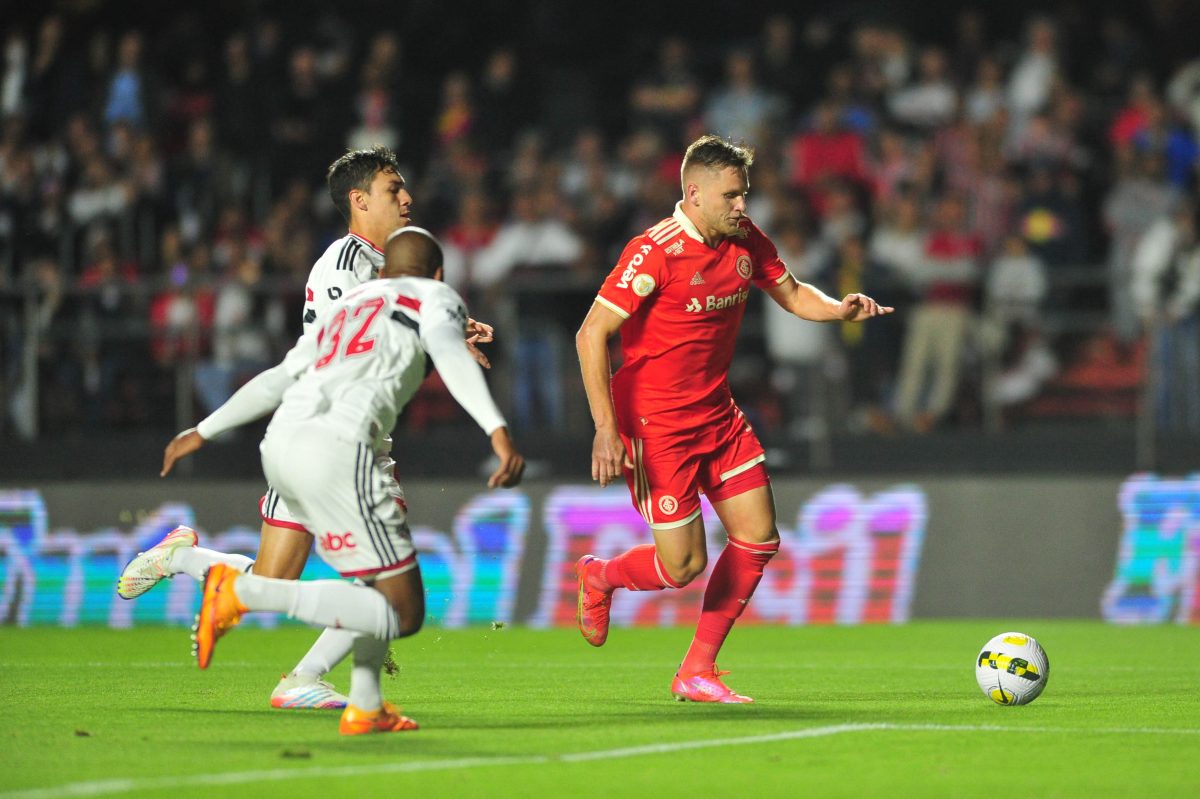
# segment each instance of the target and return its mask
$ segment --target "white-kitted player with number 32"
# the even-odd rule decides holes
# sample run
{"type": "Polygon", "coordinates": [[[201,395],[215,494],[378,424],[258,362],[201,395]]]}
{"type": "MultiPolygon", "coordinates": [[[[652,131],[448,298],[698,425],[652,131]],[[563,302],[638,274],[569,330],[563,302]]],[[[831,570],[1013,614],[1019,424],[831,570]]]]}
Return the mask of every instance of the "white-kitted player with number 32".
{"type": "Polygon", "coordinates": [[[427,358],[431,360],[452,395],[489,436],[499,464],[487,482],[491,488],[518,485],[525,467],[465,338],[468,316],[459,294],[441,281],[441,248],[427,231],[409,226],[393,233],[386,245],[385,278],[364,283],[330,305],[279,364],[238,390],[248,399],[227,402],[225,415],[207,420],[223,430],[251,421],[277,407],[260,447],[265,476],[315,538],[318,555],[344,577],[358,577],[366,586],[335,580],[297,581],[261,577],[218,562],[208,570],[196,633],[196,654],[200,668],[208,667],[216,641],[249,611],[283,612],[304,622],[347,630],[355,633],[349,702],[341,717],[342,734],[398,731],[417,727],[382,697],[379,678],[390,640],[417,633],[424,619],[424,592],[403,508],[388,491],[393,476],[376,458],[374,445],[381,432],[389,430],[426,375],[427,358]]]}

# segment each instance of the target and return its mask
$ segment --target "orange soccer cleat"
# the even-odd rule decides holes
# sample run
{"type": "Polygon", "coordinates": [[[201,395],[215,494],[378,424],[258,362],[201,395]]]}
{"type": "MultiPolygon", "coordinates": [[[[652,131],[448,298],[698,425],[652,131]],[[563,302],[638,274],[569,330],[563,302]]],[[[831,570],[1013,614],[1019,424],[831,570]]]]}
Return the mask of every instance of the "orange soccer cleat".
{"type": "Polygon", "coordinates": [[[216,641],[230,629],[238,624],[248,608],[240,602],[234,589],[234,582],[241,572],[231,567],[218,562],[208,570],[205,580],[201,607],[194,629],[194,652],[200,669],[206,669],[211,661],[216,641]]]}
{"type": "Polygon", "coordinates": [[[608,632],[612,590],[603,591],[589,587],[588,575],[591,571],[600,567],[600,560],[589,554],[580,558],[574,566],[578,578],[577,622],[581,633],[588,643],[596,647],[602,646],[606,641],[608,632]]]}
{"type": "Polygon", "coordinates": [[[339,731],[343,735],[357,735],[373,733],[412,731],[419,729],[419,724],[412,719],[401,714],[401,710],[389,702],[384,701],[381,708],[373,711],[365,711],[347,703],[340,720],[339,731]]]}
{"type": "Polygon", "coordinates": [[[677,701],[744,704],[753,703],[754,699],[736,693],[722,682],[720,678],[730,672],[720,671],[714,666],[711,672],[707,671],[698,673],[685,677],[677,672],[672,682],[671,693],[677,701]]]}

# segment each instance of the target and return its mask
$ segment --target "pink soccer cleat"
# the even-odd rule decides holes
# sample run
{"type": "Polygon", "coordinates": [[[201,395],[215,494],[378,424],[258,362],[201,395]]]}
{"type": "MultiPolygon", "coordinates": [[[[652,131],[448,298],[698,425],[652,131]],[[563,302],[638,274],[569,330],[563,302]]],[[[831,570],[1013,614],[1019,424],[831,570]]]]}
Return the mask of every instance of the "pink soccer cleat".
{"type": "Polygon", "coordinates": [[[588,576],[592,569],[600,568],[600,560],[589,554],[580,558],[575,565],[575,570],[578,577],[577,622],[581,633],[587,642],[597,648],[605,643],[608,632],[612,590],[602,591],[589,587],[588,576]]]}
{"type": "Polygon", "coordinates": [[[753,703],[754,699],[736,693],[723,683],[720,678],[730,672],[720,671],[714,666],[711,672],[702,672],[686,677],[677,672],[672,682],[671,693],[677,701],[743,704],[753,703]]]}

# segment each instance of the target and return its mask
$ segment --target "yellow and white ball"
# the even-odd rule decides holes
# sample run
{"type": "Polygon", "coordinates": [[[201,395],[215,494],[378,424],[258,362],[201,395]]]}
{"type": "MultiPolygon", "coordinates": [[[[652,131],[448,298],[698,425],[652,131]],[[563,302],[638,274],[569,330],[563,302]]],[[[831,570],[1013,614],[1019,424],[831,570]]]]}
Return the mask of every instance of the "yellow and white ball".
{"type": "Polygon", "coordinates": [[[976,677],[979,686],[986,696],[1001,705],[1021,705],[1030,703],[1040,695],[1044,689],[1049,675],[1049,660],[1044,650],[1034,637],[1018,632],[1008,632],[995,636],[986,643],[976,658],[976,677]]]}

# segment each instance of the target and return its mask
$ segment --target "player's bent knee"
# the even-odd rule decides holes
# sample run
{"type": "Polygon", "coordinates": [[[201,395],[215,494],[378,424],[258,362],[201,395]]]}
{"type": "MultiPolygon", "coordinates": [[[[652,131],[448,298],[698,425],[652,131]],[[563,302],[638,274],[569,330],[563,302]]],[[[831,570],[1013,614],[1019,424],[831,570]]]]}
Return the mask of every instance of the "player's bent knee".
{"type": "Polygon", "coordinates": [[[670,580],[679,587],[685,586],[703,574],[707,565],[707,555],[702,553],[688,556],[680,560],[668,563],[664,561],[663,566],[670,580]]]}
{"type": "Polygon", "coordinates": [[[424,620],[424,613],[410,618],[400,617],[399,632],[398,638],[404,638],[414,635],[422,629],[424,620]]]}
{"type": "Polygon", "coordinates": [[[423,600],[393,603],[392,609],[398,621],[398,633],[397,638],[404,638],[414,635],[422,629],[426,614],[423,600]]]}
{"type": "Polygon", "coordinates": [[[695,569],[690,567],[689,569],[681,570],[669,574],[673,582],[680,587],[684,587],[703,574],[704,568],[695,569]]]}
{"type": "Polygon", "coordinates": [[[388,600],[389,609],[395,621],[394,633],[393,638],[404,638],[414,635],[422,629],[426,614],[424,598],[419,581],[415,586],[409,585],[414,591],[397,590],[394,583],[389,587],[393,590],[384,594],[388,600]]]}

